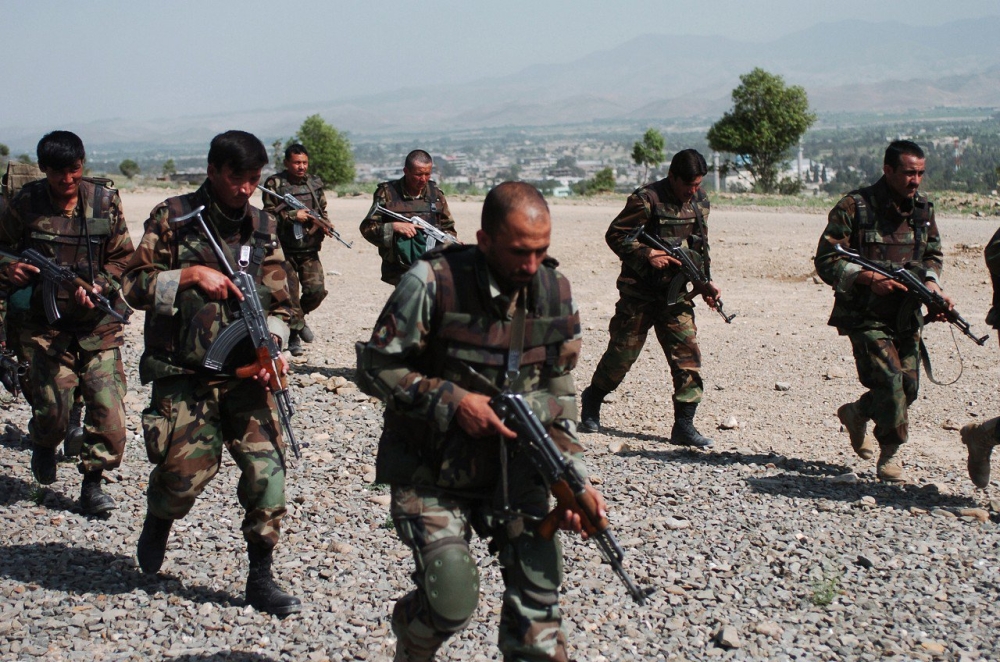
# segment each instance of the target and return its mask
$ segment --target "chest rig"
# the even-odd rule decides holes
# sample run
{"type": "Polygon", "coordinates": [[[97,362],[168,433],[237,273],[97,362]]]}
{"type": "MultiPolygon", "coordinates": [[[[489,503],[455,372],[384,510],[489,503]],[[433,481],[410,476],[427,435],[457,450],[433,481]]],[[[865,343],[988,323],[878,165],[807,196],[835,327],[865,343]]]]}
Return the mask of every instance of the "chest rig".
{"type": "Polygon", "coordinates": [[[911,263],[921,263],[926,249],[932,204],[923,194],[918,194],[914,199],[913,213],[893,227],[893,222],[884,215],[877,215],[875,208],[880,202],[874,194],[874,187],[867,187],[849,193],[855,204],[855,223],[856,231],[852,239],[852,246],[865,258],[882,263],[888,267],[899,267],[911,263]]]}
{"type": "MultiPolygon", "coordinates": [[[[650,219],[645,229],[663,242],[686,251],[696,266],[710,279],[710,258],[707,250],[705,216],[711,210],[707,195],[700,188],[688,204],[679,204],[670,200],[660,186],[653,184],[639,190],[639,194],[646,202],[650,210],[650,219]]],[[[687,289],[689,281],[680,268],[671,267],[655,272],[654,276],[666,291],[666,306],[689,301],[697,294],[687,289]]]]}

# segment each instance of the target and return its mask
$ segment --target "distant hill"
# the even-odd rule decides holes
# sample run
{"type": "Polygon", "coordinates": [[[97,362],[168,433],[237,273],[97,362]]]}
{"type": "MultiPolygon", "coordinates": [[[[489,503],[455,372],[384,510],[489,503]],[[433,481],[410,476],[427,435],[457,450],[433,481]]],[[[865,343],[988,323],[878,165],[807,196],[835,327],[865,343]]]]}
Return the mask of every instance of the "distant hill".
{"type": "MultiPolygon", "coordinates": [[[[894,112],[941,107],[1000,107],[1000,17],[952,22],[935,28],[917,28],[894,22],[868,23],[858,20],[822,24],[769,41],[743,41],[729,38],[644,34],[610,50],[599,51],[567,63],[534,65],[511,75],[481,79],[470,84],[406,87],[393,93],[267,109],[243,110],[221,115],[173,118],[144,122],[113,118],[76,127],[87,134],[88,146],[128,144],[202,145],[218,131],[238,126],[267,137],[292,135],[308,114],[320,113],[327,121],[357,137],[512,126],[545,126],[604,120],[668,121],[685,118],[715,118],[730,106],[730,94],[740,75],[760,66],[806,88],[812,107],[821,114],[837,112],[894,112]]],[[[33,145],[45,127],[0,128],[5,143],[33,145]]]]}

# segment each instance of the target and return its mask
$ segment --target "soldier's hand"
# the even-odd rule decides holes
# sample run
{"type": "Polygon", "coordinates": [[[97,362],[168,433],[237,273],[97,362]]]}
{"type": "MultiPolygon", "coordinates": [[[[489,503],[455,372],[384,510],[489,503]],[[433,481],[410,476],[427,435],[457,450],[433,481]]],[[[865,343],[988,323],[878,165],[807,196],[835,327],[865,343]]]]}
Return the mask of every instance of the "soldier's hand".
{"type": "Polygon", "coordinates": [[[458,403],[455,418],[461,428],[472,437],[478,438],[498,434],[510,439],[516,438],[517,434],[505,426],[490,406],[490,398],[484,395],[476,393],[469,393],[458,403]]]}
{"type": "Polygon", "coordinates": [[[301,223],[307,223],[311,220],[311,216],[307,210],[303,209],[298,209],[300,210],[296,210],[295,216],[295,220],[301,223]]]}
{"type": "Polygon", "coordinates": [[[27,284],[39,272],[38,268],[24,262],[15,262],[8,267],[8,277],[14,285],[19,287],[27,284]]]}
{"type": "Polygon", "coordinates": [[[721,298],[721,291],[719,287],[714,284],[714,282],[709,282],[703,287],[703,291],[701,293],[703,299],[710,307],[715,308],[719,299],[721,298]]]}
{"type": "Polygon", "coordinates": [[[242,301],[243,295],[229,277],[219,271],[203,265],[194,265],[194,266],[182,268],[179,289],[196,286],[200,289],[212,300],[224,300],[231,295],[242,301]]]}
{"type": "Polygon", "coordinates": [[[681,266],[681,262],[675,258],[669,256],[665,251],[654,249],[649,253],[648,262],[656,269],[665,269],[669,267],[677,267],[681,266]]]}
{"type": "Polygon", "coordinates": [[[860,272],[855,283],[868,286],[877,296],[885,296],[897,292],[906,292],[906,287],[892,279],[880,274],[867,270],[860,272]]]}
{"type": "MultiPolygon", "coordinates": [[[[561,529],[580,534],[585,541],[588,537],[587,532],[583,529],[582,520],[580,514],[570,509],[566,509],[560,521],[559,526],[561,529]]],[[[603,495],[588,483],[585,487],[585,490],[597,506],[597,516],[602,519],[607,517],[607,507],[603,495]]]]}
{"type": "Polygon", "coordinates": [[[394,221],[392,224],[393,232],[410,238],[414,237],[418,231],[415,225],[399,221],[394,221]]]}
{"type": "Polygon", "coordinates": [[[946,308],[942,310],[936,310],[930,311],[925,321],[932,322],[939,322],[948,321],[948,316],[954,309],[954,303],[952,299],[944,293],[936,282],[932,281],[926,281],[925,286],[931,291],[940,295],[946,304],[946,308]]]}
{"type": "MultiPolygon", "coordinates": [[[[90,309],[95,308],[95,304],[90,298],[86,289],[82,287],[78,287],[74,293],[74,298],[77,304],[90,309]]],[[[95,284],[92,289],[93,294],[100,294],[101,290],[100,286],[95,284]]]]}

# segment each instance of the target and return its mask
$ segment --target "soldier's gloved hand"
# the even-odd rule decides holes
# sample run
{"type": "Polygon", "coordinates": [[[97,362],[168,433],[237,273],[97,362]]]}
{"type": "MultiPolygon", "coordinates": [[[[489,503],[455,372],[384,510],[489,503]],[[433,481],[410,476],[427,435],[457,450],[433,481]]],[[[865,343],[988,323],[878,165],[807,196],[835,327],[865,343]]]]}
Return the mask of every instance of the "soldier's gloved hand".
{"type": "Polygon", "coordinates": [[[468,393],[457,405],[455,418],[461,428],[472,437],[478,438],[498,434],[510,439],[517,438],[517,433],[506,427],[493,410],[489,403],[491,399],[484,395],[476,393],[468,393]]]}
{"type": "Polygon", "coordinates": [[[669,256],[666,252],[656,249],[652,249],[647,259],[651,266],[652,266],[656,269],[665,269],[669,267],[681,267],[681,262],[675,258],[669,256]]]}
{"type": "Polygon", "coordinates": [[[26,285],[35,275],[39,273],[39,269],[29,264],[22,262],[15,262],[8,266],[8,277],[14,285],[20,287],[26,285]]]}
{"type": "Polygon", "coordinates": [[[868,286],[877,296],[886,296],[895,292],[906,292],[906,287],[892,279],[877,273],[866,270],[857,275],[856,284],[868,286]]]}
{"type": "MultiPolygon", "coordinates": [[[[580,534],[585,541],[588,537],[588,534],[583,528],[582,522],[580,514],[570,509],[566,509],[560,521],[559,526],[561,529],[580,534]]],[[[603,495],[589,483],[585,486],[585,490],[597,505],[597,514],[599,518],[607,518],[607,507],[603,495]]]]}
{"type": "Polygon", "coordinates": [[[418,230],[414,224],[398,221],[394,221],[392,224],[393,232],[411,238],[415,236],[418,230]]]}
{"type": "Polygon", "coordinates": [[[947,309],[930,311],[925,321],[932,322],[939,322],[948,321],[948,314],[954,310],[954,301],[942,291],[937,283],[933,281],[926,281],[925,286],[930,290],[938,294],[943,298],[947,305],[947,309]]]}

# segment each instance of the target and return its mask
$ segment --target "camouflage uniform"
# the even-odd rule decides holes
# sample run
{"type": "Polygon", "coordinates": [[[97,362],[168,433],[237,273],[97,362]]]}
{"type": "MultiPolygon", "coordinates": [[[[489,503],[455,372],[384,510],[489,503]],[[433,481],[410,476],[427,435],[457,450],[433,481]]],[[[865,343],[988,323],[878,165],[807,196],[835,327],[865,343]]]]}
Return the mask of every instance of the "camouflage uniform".
{"type": "Polygon", "coordinates": [[[541,268],[531,285],[524,289],[526,316],[522,367],[512,385],[504,382],[516,296],[502,295],[479,249],[471,247],[452,247],[426,256],[405,274],[380,315],[369,343],[358,343],[358,382],[365,391],[386,401],[384,429],[379,444],[376,481],[392,485],[391,514],[401,540],[414,551],[416,589],[396,602],[392,622],[398,641],[397,660],[429,660],[448,637],[468,625],[478,599],[478,572],[467,545],[473,531],[491,539],[490,548],[498,553],[505,585],[498,644],[506,660],[567,660],[557,592],[563,575],[559,538],[546,542],[536,532],[537,519],[548,511],[548,493],[541,478],[515,446],[508,456],[508,502],[519,515],[506,522],[500,515],[503,502],[501,455],[503,446],[497,437],[472,439],[453,421],[459,401],[469,392],[492,394],[505,387],[523,394],[555,440],[584,476],[576,434],[575,390],[571,374],[581,345],[579,319],[567,281],[549,264],[541,268]]]}
{"type": "MultiPolygon", "coordinates": [[[[401,277],[418,257],[434,245],[428,245],[428,238],[420,230],[412,239],[393,233],[391,220],[383,221],[380,214],[374,213],[374,204],[372,210],[358,227],[365,239],[377,247],[382,260],[381,271],[381,281],[394,285],[399,283],[401,277]]],[[[429,181],[420,194],[414,198],[406,193],[403,179],[380,183],[374,195],[374,203],[408,217],[418,216],[451,235],[457,236],[453,220],[444,195],[433,181],[429,181]]]]}
{"type": "Polygon", "coordinates": [[[664,179],[636,190],[628,199],[624,208],[611,224],[606,234],[607,243],[623,262],[617,282],[620,297],[609,327],[610,338],[608,346],[597,367],[591,383],[592,387],[602,392],[613,392],[623,380],[642,349],[651,326],[666,356],[673,380],[674,401],[680,403],[699,403],[702,397],[701,354],[697,339],[693,304],[683,296],[684,278],[678,266],[657,270],[647,262],[652,249],[637,242],[626,242],[627,234],[646,223],[646,231],[665,241],[688,248],[696,264],[701,264],[710,280],[710,263],[707,222],[710,211],[709,199],[700,188],[692,201],[683,204],[673,195],[668,180],[664,179]]]}
{"type": "MultiPolygon", "coordinates": [[[[294,230],[296,210],[285,206],[268,194],[263,194],[263,209],[277,218],[277,234],[287,261],[290,267],[287,271],[292,313],[291,330],[300,331],[305,325],[305,316],[318,308],[327,295],[324,283],[324,271],[319,254],[325,234],[308,223],[302,224],[304,235],[301,240],[295,238],[294,230]]],[[[289,193],[328,221],[327,206],[322,179],[308,174],[302,183],[293,183],[287,171],[283,171],[266,179],[264,186],[282,195],[289,193]]]]}
{"type": "Polygon", "coordinates": [[[208,181],[197,192],[169,199],[155,208],[145,225],[145,233],[122,279],[125,296],[132,305],[146,311],[145,348],[139,367],[142,383],[153,382],[151,404],[143,411],[142,422],[148,459],[156,465],[148,478],[148,513],[166,521],[184,517],[220,466],[224,445],[242,472],[237,495],[246,512],[241,529],[248,542],[273,547],[278,539],[281,519],[285,512],[283,446],[272,395],[255,381],[235,378],[234,369],[254,361],[253,349],[247,340],[236,346],[218,374],[201,367],[206,351],[233,318],[234,298],[213,302],[197,285],[179,291],[181,269],[199,264],[222,270],[197,221],[177,226],[170,221],[203,204],[205,221],[233,256],[239,256],[242,248],[250,248],[252,272],[256,254],[262,256],[257,272],[258,292],[271,332],[287,343],[290,306],[282,251],[277,242],[273,217],[248,205],[241,219],[228,218],[213,199],[208,181]]]}
{"type": "Polygon", "coordinates": [[[826,283],[834,287],[835,303],[829,322],[851,341],[860,381],[868,390],[858,401],[859,414],[874,421],[874,436],[881,445],[897,445],[906,442],[908,434],[907,408],[917,398],[919,383],[919,358],[922,320],[916,300],[902,292],[882,297],[874,294],[869,287],[854,284],[863,268],[838,257],[833,248],[839,244],[889,268],[907,267],[924,280],[937,282],[942,268],[941,242],[932,204],[920,193],[901,206],[894,202],[884,177],[873,185],[845,196],[831,211],[815,257],[817,272],[826,283]]]}
{"type": "MultiPolygon", "coordinates": [[[[70,293],[60,287],[55,298],[62,318],[50,325],[44,312],[43,297],[47,288],[36,278],[27,287],[12,289],[7,312],[12,334],[16,329],[17,339],[10,339],[22,358],[31,364],[24,392],[33,409],[29,429],[33,444],[54,450],[65,438],[75,389],[80,386],[86,404],[85,437],[78,467],[83,474],[119,467],[122,460],[126,438],[124,399],[126,384],[120,349],[124,342],[123,325],[101,311],[80,306],[70,293]]],[[[46,179],[25,184],[0,219],[0,248],[14,253],[32,247],[59,264],[69,266],[86,281],[94,280],[119,312],[128,311],[120,294],[120,278],[133,249],[117,191],[93,180],[80,181],[78,206],[68,213],[54,207],[46,179]],[[88,240],[93,263],[88,255],[88,240]]],[[[14,261],[3,257],[0,266],[14,261]]],[[[4,287],[15,287],[6,281],[4,287]]]]}

